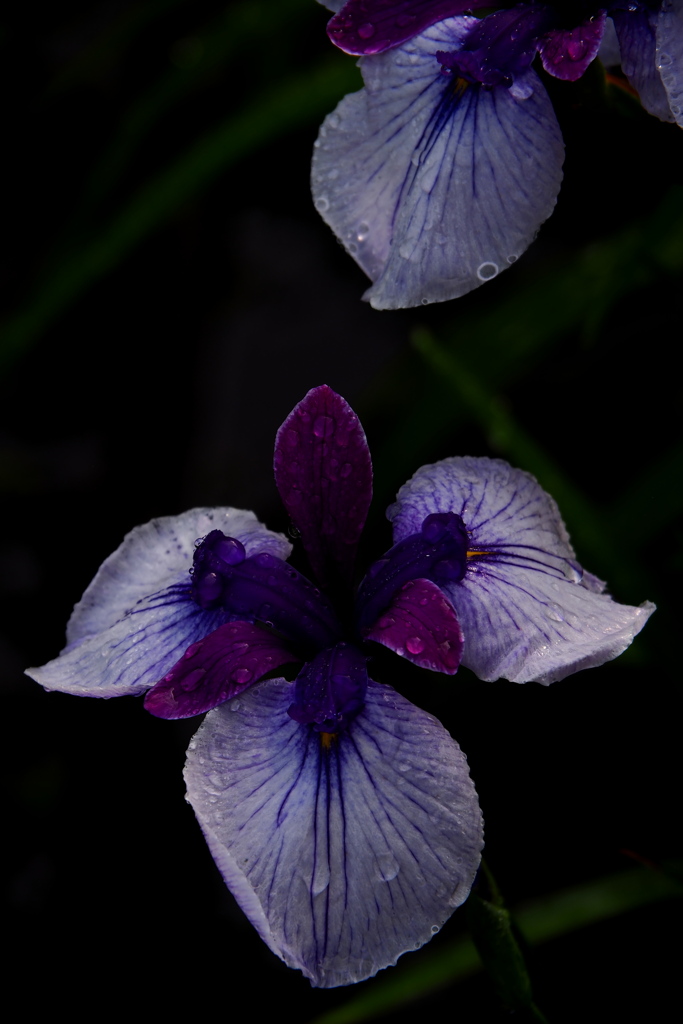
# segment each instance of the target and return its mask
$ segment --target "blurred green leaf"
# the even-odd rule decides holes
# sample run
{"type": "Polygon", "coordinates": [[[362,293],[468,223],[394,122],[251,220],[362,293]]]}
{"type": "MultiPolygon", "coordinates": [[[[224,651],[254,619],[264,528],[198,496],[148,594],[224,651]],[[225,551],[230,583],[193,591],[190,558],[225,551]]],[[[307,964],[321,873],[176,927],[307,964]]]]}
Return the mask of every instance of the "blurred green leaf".
{"type": "MultiPolygon", "coordinates": [[[[513,918],[526,941],[532,946],[661,900],[683,895],[683,886],[660,872],[635,869],[584,885],[576,886],[524,905],[513,911],[513,918]]],[[[413,955],[410,961],[388,975],[364,983],[362,989],[345,1004],[315,1018],[310,1024],[351,1024],[372,1019],[447,986],[463,980],[482,967],[471,940],[461,939],[435,950],[427,949],[413,955]]]]}
{"type": "Polygon", "coordinates": [[[316,123],[345,93],[358,86],[358,72],[347,58],[334,53],[318,65],[279,83],[277,89],[269,89],[204,137],[167,169],[141,188],[128,205],[116,215],[97,237],[66,259],[61,267],[15,316],[6,322],[0,334],[0,369],[15,358],[90,285],[118,264],[134,246],[229,166],[260,147],[305,124],[316,123]]]}

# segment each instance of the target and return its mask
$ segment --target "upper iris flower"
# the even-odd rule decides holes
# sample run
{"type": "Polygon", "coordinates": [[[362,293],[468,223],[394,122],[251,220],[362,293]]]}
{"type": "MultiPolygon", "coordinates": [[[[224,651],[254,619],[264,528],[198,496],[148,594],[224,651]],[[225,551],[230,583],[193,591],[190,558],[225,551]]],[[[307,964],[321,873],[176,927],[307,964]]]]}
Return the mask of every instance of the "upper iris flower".
{"type": "Polygon", "coordinates": [[[428,940],[467,896],[480,859],[483,823],[463,753],[437,720],[367,675],[374,641],[421,666],[452,675],[461,661],[483,678],[549,682],[619,654],[642,627],[653,608],[616,605],[576,562],[556,506],[529,475],[496,460],[457,458],[424,467],[403,487],[388,514],[394,526],[394,545],[368,572],[354,595],[352,566],[371,498],[371,462],[362,426],[346,402],[325,386],[310,391],[277,432],[274,473],[281,496],[306,548],[316,586],[285,562],[291,545],[243,510],[197,509],[136,528],[103,564],[70,618],[67,647],[57,659],[28,673],[48,689],[105,697],[146,692],[145,705],[155,715],[173,719],[210,711],[190,745],[186,770],[187,792],[223,878],[270,949],[321,987],[361,981],[428,940]],[[272,675],[287,662],[301,665],[293,682],[272,675]]]}
{"type": "Polygon", "coordinates": [[[662,119],[683,124],[683,0],[605,0],[601,2],[491,4],[485,0],[348,0],[329,22],[329,38],[347,52],[358,54],[366,89],[346,97],[322,125],[313,160],[312,183],[316,208],[374,283],[365,296],[376,309],[396,308],[457,298],[495,276],[520,257],[554,207],[561,182],[564,151],[560,130],[546,90],[531,66],[538,52],[545,72],[565,80],[578,80],[598,53],[609,15],[613,22],[623,70],[639,93],[646,109],[662,119]],[[464,11],[493,6],[503,8],[480,18],[462,15],[464,11]]]}

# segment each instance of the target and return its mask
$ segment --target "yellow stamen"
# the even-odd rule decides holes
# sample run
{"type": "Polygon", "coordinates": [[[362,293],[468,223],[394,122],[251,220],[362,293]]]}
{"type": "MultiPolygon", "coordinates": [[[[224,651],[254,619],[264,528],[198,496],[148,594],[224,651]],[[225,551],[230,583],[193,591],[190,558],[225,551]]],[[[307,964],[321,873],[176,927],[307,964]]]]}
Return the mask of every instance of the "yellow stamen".
{"type": "Polygon", "coordinates": [[[322,732],[320,733],[322,748],[326,750],[331,748],[333,741],[335,741],[338,735],[334,733],[322,732]]]}

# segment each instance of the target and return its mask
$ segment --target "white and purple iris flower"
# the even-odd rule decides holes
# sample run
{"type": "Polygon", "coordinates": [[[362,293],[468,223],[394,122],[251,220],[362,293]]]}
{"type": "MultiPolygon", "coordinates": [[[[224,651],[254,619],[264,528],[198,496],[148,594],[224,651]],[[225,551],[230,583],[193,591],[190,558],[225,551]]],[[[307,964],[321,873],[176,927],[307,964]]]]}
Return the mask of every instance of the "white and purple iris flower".
{"type": "Polygon", "coordinates": [[[524,252],[554,208],[561,182],[564,147],[558,123],[545,88],[532,66],[537,54],[546,73],[571,82],[582,76],[605,40],[638,93],[645,108],[660,119],[683,124],[683,0],[614,0],[543,3],[492,3],[488,0],[348,0],[344,5],[333,0],[325,5],[337,11],[328,26],[329,37],[340,49],[359,55],[365,89],[346,97],[322,125],[313,156],[312,185],[316,208],[374,284],[364,296],[377,310],[407,307],[460,297],[507,268],[524,252]],[[462,12],[499,8],[478,18],[462,12]]]}
{"type": "Polygon", "coordinates": [[[291,547],[284,536],[270,532],[251,513],[230,508],[198,509],[138,526],[103,564],[68,622],[68,645],[57,659],[28,673],[48,689],[100,697],[145,693],[146,709],[171,720],[209,712],[189,748],[186,771],[187,793],[224,880],[270,949],[318,986],[332,987],[363,980],[429,940],[467,896],[480,861],[483,839],[481,815],[465,757],[440,722],[367,674],[377,643],[420,666],[451,677],[462,662],[483,679],[549,682],[617,656],[643,626],[654,606],[623,607],[601,592],[604,586],[578,566],[555,503],[528,474],[487,458],[453,458],[423,468],[401,489],[389,512],[395,543],[354,589],[354,558],[371,499],[372,470],[369,451],[359,420],[344,400],[326,386],[311,390],[279,429],[275,447],[275,482],[306,550],[315,583],[286,563],[291,547]],[[285,663],[294,666],[285,678],[277,673],[285,663]]]}

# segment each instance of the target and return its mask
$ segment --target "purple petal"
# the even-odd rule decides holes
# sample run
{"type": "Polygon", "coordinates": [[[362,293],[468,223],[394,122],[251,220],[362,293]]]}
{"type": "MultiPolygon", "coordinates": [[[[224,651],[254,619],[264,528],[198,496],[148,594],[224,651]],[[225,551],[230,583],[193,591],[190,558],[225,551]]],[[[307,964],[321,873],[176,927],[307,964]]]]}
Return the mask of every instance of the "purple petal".
{"type": "Polygon", "coordinates": [[[192,510],[179,516],[160,518],[131,531],[118,549],[106,559],[74,610],[67,629],[68,645],[58,658],[41,667],[28,670],[28,674],[46,688],[87,696],[110,697],[144,692],[167,673],[189,645],[199,640],[227,621],[224,609],[204,611],[190,598],[190,572],[196,540],[214,528],[226,529],[239,538],[248,552],[262,551],[285,557],[292,548],[283,536],[268,531],[251,512],[222,508],[192,510]]]}
{"type": "Polygon", "coordinates": [[[500,460],[455,458],[422,468],[399,492],[396,503],[387,512],[394,525],[394,538],[397,542],[414,533],[429,513],[451,511],[462,517],[470,537],[468,570],[461,583],[442,583],[442,589],[453,605],[465,639],[462,662],[484,680],[504,677],[517,682],[535,681],[549,683],[584,668],[599,665],[621,653],[644,625],[655,606],[647,602],[638,608],[618,604],[601,592],[603,585],[579,567],[555,503],[529,474],[516,470],[500,460]]]}
{"type": "Polygon", "coordinates": [[[345,581],[351,581],[357,544],[364,526],[372,494],[372,466],[366,439],[360,421],[347,402],[326,385],[311,390],[289,415],[277,432],[274,463],[276,483],[288,513],[298,530],[315,574],[321,582],[326,582],[330,571],[340,573],[345,581]]]}
{"type": "Polygon", "coordinates": [[[455,674],[460,662],[463,646],[463,637],[455,612],[437,585],[425,579],[418,579],[405,584],[396,595],[391,605],[372,628],[365,632],[365,638],[382,644],[421,667],[449,674],[455,674]]]}
{"type": "Polygon", "coordinates": [[[574,81],[581,77],[598,54],[605,26],[606,16],[605,11],[600,11],[575,28],[551,30],[538,46],[544,68],[550,74],[563,80],[574,81]]]}
{"type": "Polygon", "coordinates": [[[296,680],[294,700],[287,713],[299,724],[312,725],[317,732],[337,733],[341,729],[346,729],[363,707],[368,681],[366,665],[367,659],[355,645],[341,642],[329,649],[320,652],[302,668],[296,680]]]}
{"type": "Polygon", "coordinates": [[[328,23],[328,34],[332,42],[346,52],[359,55],[368,54],[377,54],[407,41],[441,20],[481,7],[490,6],[489,0],[349,0],[328,23]]]}
{"type": "Polygon", "coordinates": [[[658,15],[656,33],[656,62],[667,97],[671,113],[679,126],[683,126],[683,0],[665,0],[658,15]]]}
{"type": "Polygon", "coordinates": [[[367,89],[345,98],[323,124],[313,157],[312,182],[316,208],[374,283],[365,296],[376,309],[397,308],[451,299],[467,293],[512,264],[532,241],[540,225],[552,213],[560,183],[563,148],[559,128],[547,94],[531,70],[508,88],[501,86],[489,90],[442,75],[436,53],[459,49],[476,19],[462,17],[439,23],[404,47],[360,61],[367,89]]]}
{"type": "Polygon", "coordinates": [[[232,698],[283,664],[297,660],[279,639],[261,627],[247,622],[234,622],[223,625],[204,638],[191,645],[166,676],[147,693],[144,703],[147,710],[159,717],[169,719],[187,718],[204,713],[232,698]]]}
{"type": "Polygon", "coordinates": [[[656,17],[654,13],[643,10],[634,11],[614,12],[612,15],[620,49],[622,70],[638,93],[643,107],[650,113],[664,121],[673,120],[668,98],[660,73],[656,65],[657,44],[656,39],[656,17]]]}
{"type": "Polygon", "coordinates": [[[429,940],[467,895],[479,862],[482,843],[482,819],[465,760],[456,743],[435,719],[409,703],[389,687],[369,682],[365,707],[349,728],[335,739],[294,722],[286,713],[292,697],[292,684],[270,679],[254,687],[234,701],[210,713],[190,746],[185,774],[189,796],[217,865],[233,894],[270,949],[291,966],[299,969],[318,987],[333,987],[363,980],[429,940]]]}

